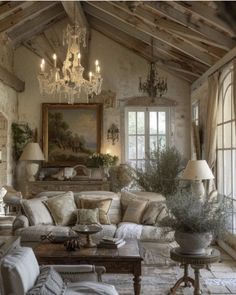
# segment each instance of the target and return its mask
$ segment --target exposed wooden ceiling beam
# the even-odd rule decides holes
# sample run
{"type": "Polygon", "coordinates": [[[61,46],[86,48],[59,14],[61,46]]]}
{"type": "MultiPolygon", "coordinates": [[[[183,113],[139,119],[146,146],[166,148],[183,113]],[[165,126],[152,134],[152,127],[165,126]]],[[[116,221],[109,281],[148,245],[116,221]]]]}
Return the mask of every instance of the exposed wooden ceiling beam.
{"type": "Polygon", "coordinates": [[[139,30],[144,32],[151,36],[164,42],[189,56],[198,61],[209,66],[213,65],[216,59],[211,56],[210,55],[195,48],[189,44],[186,44],[183,40],[176,38],[167,33],[162,30],[158,30],[143,22],[138,18],[134,16],[132,18],[130,15],[106,2],[86,2],[90,5],[95,7],[105,12],[110,14],[115,17],[132,26],[139,30]]]}
{"type": "Polygon", "coordinates": [[[48,9],[49,10],[44,11],[34,18],[25,22],[21,25],[18,26],[14,29],[8,32],[8,35],[12,41],[13,45],[15,48],[32,37],[41,33],[45,30],[54,23],[65,17],[65,12],[61,4],[59,3],[58,3],[53,6],[48,9]]]}
{"type": "MultiPolygon", "coordinates": [[[[93,28],[107,37],[111,39],[119,44],[135,53],[141,57],[149,61],[153,61],[153,57],[150,52],[150,49],[145,43],[133,38],[126,34],[113,27],[109,27],[101,21],[94,18],[90,16],[89,20],[92,27],[93,28]]],[[[188,70],[185,70],[181,64],[175,64],[170,61],[170,62],[163,60],[158,56],[158,60],[157,63],[159,67],[166,71],[170,72],[175,75],[176,75],[185,80],[192,83],[196,79],[197,75],[194,74],[188,70]],[[188,74],[188,77],[185,75],[188,74]]],[[[155,53],[154,58],[155,60],[155,53]]]]}
{"type": "MultiPolygon", "coordinates": [[[[132,13],[124,3],[117,2],[109,2],[113,5],[121,9],[132,16],[134,15],[136,16],[146,23],[152,26],[160,29],[164,29],[167,33],[171,34],[174,38],[177,37],[182,39],[196,48],[200,49],[202,51],[210,54],[218,59],[222,57],[226,52],[229,48],[223,49],[215,47],[215,42],[211,41],[209,46],[209,44],[201,34],[192,31],[185,27],[181,25],[168,20],[162,19],[158,17],[152,12],[144,9],[145,6],[142,6],[142,8],[138,7],[134,10],[136,11],[132,13]],[[210,46],[214,43],[214,47],[210,46]],[[183,34],[179,34],[180,31],[183,34]],[[205,44],[203,43],[205,40],[205,44]]],[[[236,45],[235,41],[234,43],[235,47],[236,45]]]]}
{"type": "Polygon", "coordinates": [[[43,11],[47,9],[51,6],[55,4],[55,2],[46,2],[42,1],[40,2],[32,2],[33,4],[23,9],[17,9],[11,14],[5,18],[1,20],[0,21],[0,32],[3,32],[9,30],[7,29],[12,29],[17,26],[17,25],[26,21],[29,19],[31,19],[43,11]]]}
{"type": "MultiPolygon", "coordinates": [[[[204,73],[207,69],[207,67],[198,63],[190,58],[188,58],[182,54],[182,55],[177,53],[176,50],[163,43],[158,40],[154,40],[144,33],[134,29],[133,27],[129,26],[107,14],[101,12],[97,15],[96,8],[91,7],[93,8],[89,9],[90,14],[89,21],[95,17],[97,21],[102,21],[103,25],[110,26],[118,29],[127,35],[145,43],[145,44],[149,46],[149,53],[151,53],[151,44],[153,48],[156,53],[156,55],[162,58],[172,62],[181,63],[186,68],[194,74],[198,76],[204,73]],[[152,43],[153,40],[153,44],[152,43]]],[[[85,11],[87,12],[86,8],[87,4],[84,4],[85,11]]]]}
{"type": "Polygon", "coordinates": [[[17,77],[13,74],[1,66],[0,67],[0,81],[1,81],[5,84],[12,88],[18,92],[23,92],[25,88],[25,82],[24,82],[17,77]]]}
{"type": "Polygon", "coordinates": [[[206,22],[218,28],[219,29],[224,31],[229,34],[233,37],[235,34],[227,23],[220,19],[217,14],[217,11],[211,7],[204,4],[199,1],[188,1],[184,2],[176,1],[171,1],[170,4],[171,5],[176,8],[184,10],[184,11],[192,14],[192,15],[202,19],[206,22]]]}
{"type": "Polygon", "coordinates": [[[182,12],[177,10],[173,7],[168,4],[171,2],[165,3],[167,2],[155,1],[147,1],[149,2],[145,2],[144,6],[163,16],[180,24],[181,24],[195,32],[198,32],[205,36],[210,40],[214,41],[217,47],[218,43],[221,47],[232,48],[235,46],[235,41],[230,38],[230,37],[225,35],[225,34],[214,29],[205,23],[202,22],[198,20],[192,18],[182,12]]]}
{"type": "Polygon", "coordinates": [[[17,7],[21,5],[22,5],[23,1],[5,1],[7,2],[3,2],[0,6],[0,18],[5,17],[3,16],[9,13],[17,7]]]}

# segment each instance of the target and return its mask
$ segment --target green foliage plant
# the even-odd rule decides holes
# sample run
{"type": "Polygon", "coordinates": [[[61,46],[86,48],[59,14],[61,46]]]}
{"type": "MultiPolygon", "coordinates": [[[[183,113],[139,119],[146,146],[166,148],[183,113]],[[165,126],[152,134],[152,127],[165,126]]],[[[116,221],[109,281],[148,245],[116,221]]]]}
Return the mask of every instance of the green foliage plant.
{"type": "Polygon", "coordinates": [[[167,197],[177,191],[178,185],[179,182],[177,178],[179,174],[185,167],[185,162],[182,157],[178,150],[174,146],[169,148],[158,148],[150,153],[147,160],[147,167],[144,169],[139,168],[134,170],[133,173],[135,181],[138,185],[146,191],[159,193],[167,197]]]}
{"type": "Polygon", "coordinates": [[[118,161],[118,157],[114,155],[115,156],[110,155],[109,153],[105,154],[99,153],[94,153],[88,157],[86,165],[89,167],[106,167],[108,168],[116,165],[118,161]]]}
{"type": "Polygon", "coordinates": [[[13,147],[13,159],[16,161],[18,161],[23,151],[24,146],[29,142],[34,140],[36,135],[35,136],[35,132],[30,128],[28,124],[24,124],[12,123],[11,130],[12,128],[13,147]]]}
{"type": "Polygon", "coordinates": [[[209,232],[215,237],[222,236],[226,229],[226,208],[224,202],[213,202],[209,200],[208,196],[205,196],[204,201],[200,200],[198,196],[189,191],[185,189],[186,190],[179,190],[174,194],[168,197],[166,203],[168,210],[168,215],[159,222],[159,226],[165,227],[165,230],[169,228],[171,230],[189,233],[204,233],[209,232]]]}

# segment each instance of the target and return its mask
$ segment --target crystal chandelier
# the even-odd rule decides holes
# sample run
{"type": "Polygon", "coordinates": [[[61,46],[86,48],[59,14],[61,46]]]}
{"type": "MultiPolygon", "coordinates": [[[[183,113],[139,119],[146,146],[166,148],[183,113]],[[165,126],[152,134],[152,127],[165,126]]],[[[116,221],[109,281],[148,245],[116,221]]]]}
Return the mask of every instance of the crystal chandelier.
{"type": "MultiPolygon", "coordinates": [[[[157,66],[155,62],[151,60],[150,64],[150,68],[149,72],[147,76],[147,80],[144,82],[142,82],[141,76],[139,79],[139,91],[145,93],[147,93],[149,97],[150,97],[154,100],[155,97],[162,97],[167,91],[167,79],[165,78],[159,77],[157,70],[157,66]]],[[[152,57],[153,59],[153,40],[151,40],[152,57]]]]}
{"type": "Polygon", "coordinates": [[[42,59],[40,67],[41,70],[38,76],[40,91],[42,95],[48,94],[59,98],[59,102],[62,99],[66,99],[69,104],[73,104],[76,98],[79,99],[82,91],[87,95],[87,103],[94,94],[98,95],[101,91],[102,79],[100,72],[100,68],[98,60],[95,61],[95,73],[89,72],[89,80],[83,78],[84,68],[81,64],[80,44],[83,43],[84,48],[86,45],[86,29],[81,27],[75,22],[74,26],[68,25],[63,34],[63,44],[68,46],[65,60],[61,69],[57,67],[57,58],[56,54],[53,54],[54,67],[46,71],[45,59],[42,59]]]}

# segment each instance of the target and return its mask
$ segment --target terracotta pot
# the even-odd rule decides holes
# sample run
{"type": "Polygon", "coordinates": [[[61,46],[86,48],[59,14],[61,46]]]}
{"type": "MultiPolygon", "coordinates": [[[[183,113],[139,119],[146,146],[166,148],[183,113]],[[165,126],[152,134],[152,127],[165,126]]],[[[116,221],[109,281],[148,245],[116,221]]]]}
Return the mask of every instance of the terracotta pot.
{"type": "Polygon", "coordinates": [[[179,244],[181,253],[186,254],[196,255],[200,255],[204,254],[207,248],[211,243],[213,237],[211,233],[207,232],[208,233],[189,233],[177,231],[175,233],[175,239],[178,244],[179,244]]]}

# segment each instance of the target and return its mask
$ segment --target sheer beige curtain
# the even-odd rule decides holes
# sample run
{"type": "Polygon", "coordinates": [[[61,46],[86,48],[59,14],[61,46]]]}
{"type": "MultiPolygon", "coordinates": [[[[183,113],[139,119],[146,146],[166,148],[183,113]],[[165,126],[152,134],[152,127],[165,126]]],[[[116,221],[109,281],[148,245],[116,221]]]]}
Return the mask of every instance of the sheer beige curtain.
{"type": "Polygon", "coordinates": [[[219,73],[218,71],[211,75],[208,79],[208,93],[207,114],[205,138],[204,150],[205,158],[213,172],[213,174],[215,170],[216,156],[216,148],[217,126],[217,121],[218,99],[219,77],[219,73]]]}
{"type": "Polygon", "coordinates": [[[234,111],[235,127],[235,133],[236,131],[236,59],[234,59],[233,64],[233,95],[234,107],[234,111]]]}

